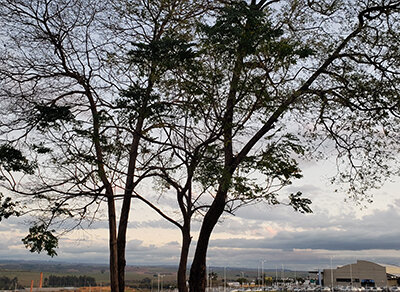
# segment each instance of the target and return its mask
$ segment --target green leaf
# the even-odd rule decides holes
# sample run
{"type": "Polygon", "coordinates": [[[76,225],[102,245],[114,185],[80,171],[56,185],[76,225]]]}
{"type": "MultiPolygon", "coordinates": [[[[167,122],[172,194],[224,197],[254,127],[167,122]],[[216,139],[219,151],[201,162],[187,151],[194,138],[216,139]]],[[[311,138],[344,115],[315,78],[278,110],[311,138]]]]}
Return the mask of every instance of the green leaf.
{"type": "Polygon", "coordinates": [[[15,208],[18,204],[18,202],[12,202],[12,199],[9,197],[5,197],[4,199],[4,196],[1,192],[0,195],[0,223],[4,217],[5,220],[11,216],[20,216],[20,214],[15,208]]]}
{"type": "Polygon", "coordinates": [[[29,249],[32,253],[35,252],[40,253],[45,250],[49,256],[53,257],[57,254],[55,250],[58,246],[58,238],[53,235],[55,230],[48,231],[46,225],[42,224],[40,225],[35,225],[29,228],[29,234],[22,240],[25,245],[25,247],[29,249]]]}
{"type": "Polygon", "coordinates": [[[306,198],[302,198],[302,193],[300,192],[295,193],[297,194],[290,194],[289,197],[290,201],[289,205],[290,205],[297,211],[301,213],[311,213],[313,212],[309,205],[313,202],[310,199],[306,198]]]}
{"type": "Polygon", "coordinates": [[[30,163],[27,158],[23,155],[21,151],[15,148],[9,144],[0,145],[0,166],[7,171],[12,171],[21,172],[29,174],[33,173],[35,167],[35,163],[30,163]]]}
{"type": "Polygon", "coordinates": [[[74,118],[69,106],[58,106],[53,104],[49,106],[41,104],[37,104],[35,107],[36,112],[33,116],[31,122],[37,124],[37,128],[41,131],[45,131],[50,128],[60,129],[61,124],[60,122],[71,122],[74,118]]]}

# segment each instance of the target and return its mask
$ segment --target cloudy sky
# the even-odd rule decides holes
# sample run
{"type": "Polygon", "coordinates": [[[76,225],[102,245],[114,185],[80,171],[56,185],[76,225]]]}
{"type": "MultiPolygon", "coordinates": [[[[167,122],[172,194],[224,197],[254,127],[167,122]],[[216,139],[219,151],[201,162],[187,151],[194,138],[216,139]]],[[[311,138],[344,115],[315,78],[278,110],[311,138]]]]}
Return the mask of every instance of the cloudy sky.
{"type": "MultiPolygon", "coordinates": [[[[374,191],[374,202],[362,208],[353,202],[345,202],[346,194],[339,192],[335,192],[336,186],[330,185],[329,178],[333,173],[333,162],[322,161],[318,163],[308,163],[304,165],[304,179],[286,189],[287,193],[301,191],[313,200],[313,214],[300,214],[285,206],[270,206],[263,204],[242,208],[235,216],[225,216],[214,232],[209,248],[208,261],[209,266],[244,267],[257,268],[264,259],[264,267],[274,269],[283,265],[286,269],[299,270],[306,270],[330,267],[331,258],[334,266],[354,262],[358,259],[370,260],[375,262],[400,265],[400,179],[395,177],[382,188],[374,191]]],[[[52,259],[45,255],[32,254],[23,247],[21,240],[26,234],[27,228],[23,218],[19,218],[0,222],[0,259],[47,260],[86,263],[107,263],[108,253],[107,222],[98,221],[90,229],[77,231],[66,235],[61,239],[57,257],[52,259]]],[[[174,226],[162,220],[144,206],[135,202],[128,235],[127,254],[127,265],[157,265],[161,264],[178,265],[180,233],[174,226]]],[[[195,244],[199,222],[194,222],[193,240],[195,244]]]]}

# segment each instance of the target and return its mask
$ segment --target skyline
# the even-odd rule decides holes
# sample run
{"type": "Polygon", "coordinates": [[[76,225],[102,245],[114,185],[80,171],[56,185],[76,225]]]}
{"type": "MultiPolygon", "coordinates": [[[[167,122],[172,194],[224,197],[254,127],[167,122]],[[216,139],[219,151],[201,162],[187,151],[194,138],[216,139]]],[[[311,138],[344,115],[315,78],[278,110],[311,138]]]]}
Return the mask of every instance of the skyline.
{"type": "MultiPolygon", "coordinates": [[[[332,160],[315,163],[303,163],[304,178],[283,190],[284,194],[300,190],[313,201],[312,207],[314,214],[300,214],[285,206],[269,206],[263,203],[240,209],[235,216],[225,215],[223,221],[217,226],[211,239],[207,261],[207,266],[257,268],[264,259],[264,269],[273,269],[283,266],[292,270],[305,270],[323,268],[329,268],[331,256],[333,267],[361,260],[369,260],[378,263],[400,265],[400,231],[396,222],[400,222],[400,199],[396,197],[400,184],[395,181],[386,183],[383,188],[374,191],[374,202],[362,209],[353,202],[345,202],[346,195],[342,192],[335,192],[336,187],[328,182],[333,170],[332,160]]],[[[5,239],[0,244],[0,259],[16,259],[108,264],[108,250],[107,221],[94,222],[90,229],[72,232],[61,239],[56,257],[52,258],[44,254],[36,255],[25,249],[21,241],[28,231],[23,218],[15,218],[2,221],[0,228],[0,235],[5,239]]],[[[180,232],[173,225],[161,219],[150,210],[135,201],[128,231],[127,256],[127,265],[178,265],[179,257],[180,232]]],[[[189,261],[190,265],[198,232],[199,222],[193,222],[193,241],[189,261]]]]}

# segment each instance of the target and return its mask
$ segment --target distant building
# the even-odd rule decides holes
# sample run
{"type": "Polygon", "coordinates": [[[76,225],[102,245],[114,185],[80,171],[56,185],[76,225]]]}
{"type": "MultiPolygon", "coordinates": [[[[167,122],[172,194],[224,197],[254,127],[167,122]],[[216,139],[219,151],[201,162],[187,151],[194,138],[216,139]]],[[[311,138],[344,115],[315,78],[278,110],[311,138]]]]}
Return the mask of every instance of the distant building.
{"type": "Polygon", "coordinates": [[[238,282],[227,282],[228,287],[239,287],[242,285],[238,282]]]}
{"type": "Polygon", "coordinates": [[[384,287],[397,285],[397,280],[400,275],[400,267],[382,265],[367,261],[359,260],[356,263],[343,266],[333,269],[323,269],[323,285],[329,287],[345,286],[362,287],[384,287]]]}
{"type": "Polygon", "coordinates": [[[399,286],[400,278],[400,267],[398,266],[388,265],[384,265],[386,268],[387,278],[388,282],[388,286],[399,286]]]}

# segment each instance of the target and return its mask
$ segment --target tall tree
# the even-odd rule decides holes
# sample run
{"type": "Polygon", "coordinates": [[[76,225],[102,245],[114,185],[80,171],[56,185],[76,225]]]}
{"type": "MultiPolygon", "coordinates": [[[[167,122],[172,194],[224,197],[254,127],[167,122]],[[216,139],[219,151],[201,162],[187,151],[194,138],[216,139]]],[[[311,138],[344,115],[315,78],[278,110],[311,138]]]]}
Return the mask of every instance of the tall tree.
{"type": "MultiPolygon", "coordinates": [[[[204,216],[190,275],[190,290],[205,291],[206,252],[212,231],[224,211],[230,212],[243,203],[265,200],[273,204],[279,203],[278,191],[302,174],[294,156],[304,154],[309,147],[321,143],[316,139],[327,139],[350,164],[347,173],[342,171],[339,179],[350,183],[350,191],[364,191],[370,178],[381,180],[389,171],[390,146],[396,140],[399,112],[398,81],[398,1],[355,1],[351,3],[336,1],[216,1],[214,13],[202,19],[203,12],[209,8],[207,1],[125,1],[96,3],[88,0],[20,2],[1,0],[2,44],[1,88],[2,120],[0,127],[5,146],[34,161],[36,179],[27,184],[19,184],[35,177],[19,177],[11,173],[16,169],[3,167],[3,177],[12,191],[47,202],[48,218],[31,230],[36,236],[28,236],[24,242],[34,250],[47,250],[52,255],[57,242],[49,229],[57,218],[77,216],[82,219],[90,215],[94,207],[106,201],[109,222],[111,283],[113,291],[124,290],[125,247],[131,197],[139,197],[182,230],[182,249],[178,280],[181,291],[186,291],[186,267],[190,237],[190,222],[196,211],[202,211],[204,216]],[[178,207],[182,215],[181,222],[172,219],[135,190],[138,184],[155,175],[175,189],[178,207]],[[122,202],[118,229],[116,203],[120,198],[122,202]],[[197,32],[192,29],[194,21],[199,21],[197,32]],[[301,127],[308,130],[304,135],[296,130],[301,127]]],[[[309,201],[297,193],[289,195],[289,204],[299,211],[309,212],[309,201]]],[[[31,174],[34,168],[24,172],[31,174]]]]}
{"type": "Polygon", "coordinates": [[[8,189],[18,194],[35,198],[34,202],[41,201],[39,211],[47,211],[47,217],[42,216],[40,223],[30,229],[31,234],[24,239],[24,243],[33,251],[45,251],[54,256],[57,239],[52,233],[51,226],[63,217],[78,217],[78,222],[96,213],[101,202],[106,202],[109,228],[111,291],[124,291],[124,282],[126,237],[133,190],[148,175],[146,164],[153,158],[145,148],[152,147],[148,141],[141,142],[142,136],[150,137],[154,122],[151,116],[162,115],[165,101],[157,89],[169,70],[180,66],[190,55],[190,51],[180,51],[178,45],[180,41],[177,31],[183,36],[190,30],[191,23],[207,9],[207,1],[124,1],[99,3],[95,1],[43,1],[19,2],[5,0],[0,3],[1,24],[6,28],[2,33],[1,84],[2,121],[0,127],[4,146],[13,145],[30,158],[36,167],[32,176],[17,181],[12,169],[4,168],[4,176],[8,189]],[[121,210],[117,212],[117,200],[122,200],[121,210]]]}
{"type": "MultiPolygon", "coordinates": [[[[132,196],[149,203],[145,196],[133,193],[136,185],[144,178],[148,176],[154,176],[149,166],[152,159],[147,159],[140,168],[144,175],[135,180],[136,159],[140,151],[147,153],[151,147],[155,152],[153,157],[158,157],[164,150],[163,135],[156,139],[152,138],[154,128],[164,127],[159,121],[165,115],[173,97],[162,95],[162,85],[170,79],[170,71],[177,70],[189,66],[194,55],[188,42],[191,37],[194,22],[200,19],[209,8],[209,2],[205,1],[145,1],[141,6],[136,3],[127,2],[123,5],[116,7],[120,14],[126,21],[119,25],[113,23],[110,27],[121,35],[134,40],[132,47],[125,58],[116,52],[114,63],[123,67],[128,66],[128,70],[134,72],[134,77],[130,82],[129,88],[123,91],[122,97],[117,100],[117,111],[121,118],[118,124],[120,128],[127,129],[135,125],[132,130],[133,142],[130,151],[131,158],[129,163],[119,227],[118,232],[118,258],[120,283],[124,283],[126,233],[132,196]],[[142,150],[139,150],[139,144],[143,144],[142,150]],[[118,55],[123,58],[116,58],[118,55]],[[151,146],[155,144],[155,149],[151,146]]],[[[149,204],[153,208],[157,209],[155,205],[149,204]]]]}
{"type": "MultiPolygon", "coordinates": [[[[208,84],[216,80],[214,94],[220,105],[216,110],[219,114],[223,137],[217,147],[223,158],[219,167],[215,167],[214,198],[203,220],[190,273],[190,291],[204,291],[206,283],[206,260],[207,250],[212,232],[239,183],[244,193],[253,194],[265,190],[257,184],[252,185],[244,178],[238,181],[235,177],[237,173],[245,174],[252,170],[257,170],[271,182],[280,181],[284,185],[301,174],[292,154],[304,152],[317,141],[307,143],[297,130],[296,124],[310,129],[311,134],[329,139],[338,150],[345,153],[350,173],[342,172],[341,177],[351,182],[350,191],[359,190],[355,183],[362,178],[362,188],[367,187],[365,181],[372,178],[383,180],[388,172],[386,161],[393,154],[384,150],[396,139],[399,109],[398,80],[399,73],[397,52],[398,34],[399,1],[356,1],[346,4],[339,1],[231,1],[218,11],[214,23],[201,25],[201,48],[208,54],[203,58],[212,59],[212,68],[208,84]],[[357,158],[366,164],[361,167],[357,164],[357,158]]],[[[307,211],[307,201],[297,193],[289,196],[294,207],[307,211]]],[[[276,195],[265,197],[274,200],[276,195]]]]}
{"type": "Polygon", "coordinates": [[[109,120],[103,104],[115,94],[109,85],[102,80],[104,65],[101,60],[105,52],[101,48],[110,44],[108,39],[99,35],[99,18],[108,6],[104,3],[98,5],[89,1],[41,1],[27,2],[1,1],[1,24],[8,28],[2,34],[2,91],[3,117],[1,126],[3,141],[16,145],[36,162],[37,168],[35,174],[39,178],[27,186],[16,182],[11,171],[7,176],[9,189],[18,193],[32,196],[36,201],[44,200],[50,217],[30,229],[31,234],[24,239],[25,244],[33,251],[45,250],[51,255],[56,255],[54,249],[57,245],[57,240],[52,234],[50,227],[55,219],[64,215],[71,216],[76,214],[82,218],[87,216],[86,208],[103,200],[107,202],[109,224],[110,266],[112,289],[118,291],[117,271],[118,267],[117,254],[115,194],[113,189],[116,181],[112,174],[112,164],[119,160],[118,154],[108,146],[113,129],[104,128],[109,120]],[[76,198],[82,196],[86,198],[82,205],[69,206],[76,198]]]}

